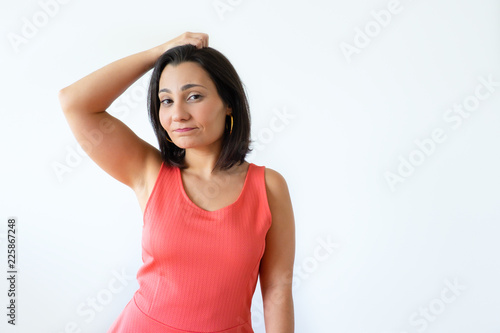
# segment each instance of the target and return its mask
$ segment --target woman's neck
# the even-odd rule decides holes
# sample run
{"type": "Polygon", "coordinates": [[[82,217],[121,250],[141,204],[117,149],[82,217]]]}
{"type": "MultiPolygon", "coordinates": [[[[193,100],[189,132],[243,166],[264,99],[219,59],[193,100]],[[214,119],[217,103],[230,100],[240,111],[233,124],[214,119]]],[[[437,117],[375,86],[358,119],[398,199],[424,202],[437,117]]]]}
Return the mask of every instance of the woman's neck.
{"type": "Polygon", "coordinates": [[[186,166],[187,166],[185,170],[189,170],[190,173],[194,173],[198,175],[203,178],[208,179],[215,174],[219,172],[214,169],[220,154],[221,150],[220,142],[216,142],[209,146],[193,148],[187,148],[185,152],[185,162],[186,166]]]}

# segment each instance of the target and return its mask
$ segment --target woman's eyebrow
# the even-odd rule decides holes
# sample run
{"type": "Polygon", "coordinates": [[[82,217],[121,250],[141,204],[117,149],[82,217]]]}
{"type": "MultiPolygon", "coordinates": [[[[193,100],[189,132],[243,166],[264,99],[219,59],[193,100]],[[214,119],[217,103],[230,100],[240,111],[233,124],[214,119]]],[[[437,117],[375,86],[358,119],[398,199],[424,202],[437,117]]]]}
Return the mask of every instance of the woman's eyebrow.
{"type": "MultiPolygon", "coordinates": [[[[190,88],[195,87],[201,87],[207,89],[207,88],[201,85],[197,84],[187,84],[181,87],[181,91],[184,91],[190,88]]],[[[164,88],[160,90],[159,89],[159,93],[164,92],[171,93],[171,90],[167,89],[168,88],[164,88]]]]}

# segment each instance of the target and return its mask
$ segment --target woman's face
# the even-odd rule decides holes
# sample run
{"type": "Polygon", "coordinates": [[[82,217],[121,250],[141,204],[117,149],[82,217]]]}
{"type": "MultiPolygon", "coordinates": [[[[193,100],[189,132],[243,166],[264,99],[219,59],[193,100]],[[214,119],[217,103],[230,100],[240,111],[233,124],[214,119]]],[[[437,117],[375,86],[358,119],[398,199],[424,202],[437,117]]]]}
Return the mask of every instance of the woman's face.
{"type": "Polygon", "coordinates": [[[199,64],[192,62],[184,62],[174,66],[169,64],[164,68],[159,81],[159,97],[160,103],[159,118],[163,127],[167,132],[171,140],[179,147],[184,149],[219,144],[225,128],[225,117],[231,113],[231,109],[225,106],[208,74],[199,64]]]}

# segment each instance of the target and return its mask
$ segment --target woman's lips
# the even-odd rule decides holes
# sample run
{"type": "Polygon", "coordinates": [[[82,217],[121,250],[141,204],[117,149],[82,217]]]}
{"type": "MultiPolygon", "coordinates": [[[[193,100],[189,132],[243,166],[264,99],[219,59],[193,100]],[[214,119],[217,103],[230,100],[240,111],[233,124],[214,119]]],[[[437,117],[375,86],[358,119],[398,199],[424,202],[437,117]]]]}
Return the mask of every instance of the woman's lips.
{"type": "Polygon", "coordinates": [[[175,132],[185,132],[195,129],[193,128],[183,128],[179,129],[176,129],[175,132]]]}

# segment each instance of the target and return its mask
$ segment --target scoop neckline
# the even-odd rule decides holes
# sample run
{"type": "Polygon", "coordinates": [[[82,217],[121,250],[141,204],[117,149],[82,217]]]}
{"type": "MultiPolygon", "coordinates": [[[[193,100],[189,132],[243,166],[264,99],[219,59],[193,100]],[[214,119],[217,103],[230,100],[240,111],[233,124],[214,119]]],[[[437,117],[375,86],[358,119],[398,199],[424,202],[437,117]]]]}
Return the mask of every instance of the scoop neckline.
{"type": "Polygon", "coordinates": [[[253,167],[253,163],[249,163],[245,177],[244,183],[241,191],[239,195],[236,200],[232,203],[228,205],[213,211],[210,211],[200,207],[193,202],[186,193],[182,179],[181,170],[177,166],[177,179],[182,195],[187,202],[196,209],[209,214],[219,213],[220,212],[229,209],[238,204],[242,197],[247,187],[250,172],[253,167]]]}

